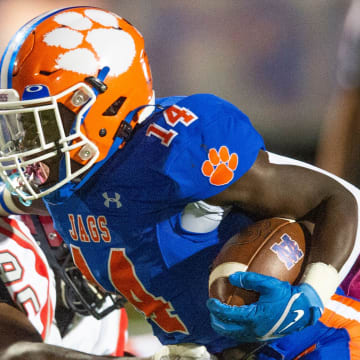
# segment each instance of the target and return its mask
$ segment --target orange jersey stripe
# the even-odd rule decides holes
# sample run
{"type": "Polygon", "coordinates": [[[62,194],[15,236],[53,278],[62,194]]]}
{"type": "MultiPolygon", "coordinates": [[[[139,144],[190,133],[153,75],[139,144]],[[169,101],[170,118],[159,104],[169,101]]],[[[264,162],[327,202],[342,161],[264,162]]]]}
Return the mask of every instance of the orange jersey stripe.
{"type": "Polygon", "coordinates": [[[349,347],[352,360],[360,360],[360,302],[347,297],[335,294],[327,305],[320,320],[326,326],[334,328],[345,328],[350,336],[349,347]]]}

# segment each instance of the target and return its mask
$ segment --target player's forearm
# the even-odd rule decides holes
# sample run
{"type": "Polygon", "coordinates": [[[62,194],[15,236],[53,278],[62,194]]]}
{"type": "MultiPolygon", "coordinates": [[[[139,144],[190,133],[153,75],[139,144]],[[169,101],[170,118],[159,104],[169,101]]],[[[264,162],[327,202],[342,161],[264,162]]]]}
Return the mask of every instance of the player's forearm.
{"type": "Polygon", "coordinates": [[[132,360],[150,360],[145,358],[131,357],[123,357],[103,356],[93,355],[77,351],[43,343],[38,343],[22,341],[14,343],[5,350],[0,353],[0,360],[107,360],[111,359],[132,360]]]}
{"type": "Polygon", "coordinates": [[[312,238],[312,245],[310,253],[309,262],[322,262],[330,264],[340,271],[346,263],[354,250],[355,241],[357,237],[358,221],[357,209],[358,205],[355,197],[350,192],[342,192],[331,196],[318,206],[314,213],[315,226],[312,238]],[[335,233],[337,241],[329,241],[335,237],[335,233]]]}
{"type": "MultiPolygon", "coordinates": [[[[0,360],[93,360],[118,359],[110,356],[97,356],[79,352],[72,350],[56,346],[43,343],[40,335],[24,314],[16,308],[5,303],[0,303],[0,360]]],[[[120,358],[124,360],[127,358],[120,358]]],[[[131,358],[133,360],[137,358],[131,358]]]]}
{"type": "MultiPolygon", "coordinates": [[[[310,220],[313,220],[315,225],[312,237],[311,248],[309,254],[308,263],[312,264],[313,280],[311,281],[306,281],[319,290],[312,282],[312,281],[325,285],[325,281],[332,280],[332,284],[329,288],[335,289],[345,277],[350,270],[359,255],[360,245],[360,231],[359,220],[360,194],[359,190],[339,179],[335,179],[344,187],[338,191],[334,190],[329,196],[324,198],[319,205],[308,214],[310,220]],[[337,272],[333,272],[336,268],[337,272]]],[[[305,274],[309,276],[310,266],[305,274]]],[[[325,298],[331,296],[330,292],[325,298]]]]}
{"type": "Polygon", "coordinates": [[[360,191],[349,183],[329,173],[325,174],[330,180],[321,181],[323,171],[308,164],[272,154],[271,161],[280,164],[290,164],[311,169],[320,174],[303,182],[304,191],[306,203],[310,203],[301,211],[307,219],[313,221],[315,225],[308,262],[302,281],[311,285],[316,291],[325,305],[332,294],[354,264],[360,252],[360,228],[359,223],[360,191]],[[309,191],[309,187],[315,187],[316,191],[309,191]],[[305,212],[306,207],[312,209],[305,212]]]}
{"type": "MultiPolygon", "coordinates": [[[[349,183],[337,177],[311,165],[282,156],[269,153],[271,163],[281,165],[291,165],[295,166],[292,173],[295,177],[286,176],[286,171],[283,175],[289,183],[295,183],[297,177],[301,178],[302,186],[298,192],[294,191],[297,195],[293,195],[295,199],[293,209],[298,212],[297,218],[305,217],[314,222],[315,228],[313,236],[310,262],[323,262],[331,265],[339,271],[341,280],[346,275],[355,261],[360,251],[360,231],[359,220],[360,198],[360,191],[349,183]],[[312,174],[307,170],[313,170],[312,174]]],[[[294,187],[288,186],[292,192],[294,187]]]]}
{"type": "Polygon", "coordinates": [[[4,302],[0,302],[0,356],[12,345],[20,341],[24,341],[36,343],[37,342],[42,342],[42,339],[39,333],[25,315],[25,314],[16,308],[4,302]]]}

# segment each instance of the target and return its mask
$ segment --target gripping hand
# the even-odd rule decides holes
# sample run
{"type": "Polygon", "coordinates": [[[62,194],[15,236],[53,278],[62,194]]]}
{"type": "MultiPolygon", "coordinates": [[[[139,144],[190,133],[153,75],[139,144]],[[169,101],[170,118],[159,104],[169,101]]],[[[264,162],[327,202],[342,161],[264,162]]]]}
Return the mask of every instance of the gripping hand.
{"type": "Polygon", "coordinates": [[[323,310],[323,305],[320,298],[312,286],[305,284],[293,286],[288,283],[272,277],[250,272],[238,272],[228,277],[232,285],[250,290],[254,290],[260,293],[259,300],[253,304],[240,306],[233,306],[227,305],[214,298],[210,298],[207,303],[208,308],[210,311],[211,323],[214,330],[223,335],[231,337],[243,342],[263,341],[281,337],[302,329],[307,326],[314,324],[319,318],[323,310]]]}

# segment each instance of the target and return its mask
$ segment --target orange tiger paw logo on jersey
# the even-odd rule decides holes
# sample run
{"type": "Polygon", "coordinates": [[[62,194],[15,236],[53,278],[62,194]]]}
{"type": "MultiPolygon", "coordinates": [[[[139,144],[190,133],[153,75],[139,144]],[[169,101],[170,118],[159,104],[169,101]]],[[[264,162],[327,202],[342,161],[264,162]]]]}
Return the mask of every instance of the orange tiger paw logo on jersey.
{"type": "Polygon", "coordinates": [[[221,186],[227,184],[232,180],[234,176],[234,172],[238,165],[238,156],[235,152],[230,155],[228,147],[226,146],[221,146],[219,150],[212,148],[209,151],[208,156],[208,160],[204,161],[201,169],[204,176],[209,177],[210,184],[217,186],[221,186]]]}

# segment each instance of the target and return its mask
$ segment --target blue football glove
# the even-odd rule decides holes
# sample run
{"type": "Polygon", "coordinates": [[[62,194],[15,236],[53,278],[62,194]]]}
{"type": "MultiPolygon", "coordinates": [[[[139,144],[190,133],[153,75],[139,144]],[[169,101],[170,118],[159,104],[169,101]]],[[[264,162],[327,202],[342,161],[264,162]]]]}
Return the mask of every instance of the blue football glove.
{"type": "Polygon", "coordinates": [[[250,305],[236,306],[227,305],[214,298],[208,299],[207,305],[210,312],[211,324],[215,331],[225,336],[231,337],[242,342],[247,342],[264,341],[281,337],[302,329],[307,326],[314,324],[322,314],[323,306],[321,299],[312,287],[305,283],[297,286],[293,286],[288,283],[272,277],[250,272],[237,272],[229,277],[231,284],[235,286],[259,292],[260,296],[258,301],[250,305]]]}

